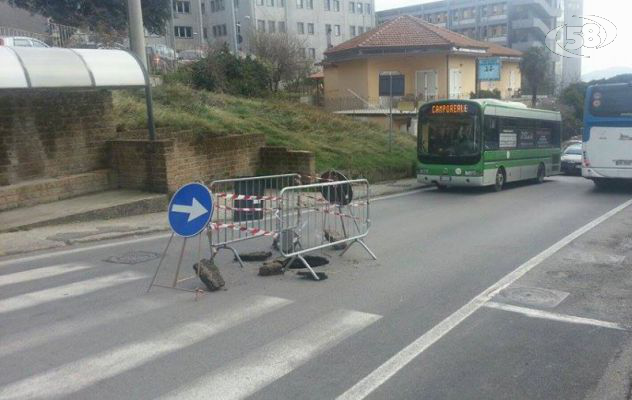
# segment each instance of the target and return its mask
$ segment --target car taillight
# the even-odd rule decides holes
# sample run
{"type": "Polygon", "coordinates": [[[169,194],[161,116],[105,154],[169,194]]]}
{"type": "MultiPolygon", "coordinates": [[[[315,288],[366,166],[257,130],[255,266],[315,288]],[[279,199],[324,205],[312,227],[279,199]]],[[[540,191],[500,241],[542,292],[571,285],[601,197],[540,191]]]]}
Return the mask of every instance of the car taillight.
{"type": "Polygon", "coordinates": [[[0,38],[0,46],[2,46],[6,43],[4,43],[4,39],[2,38],[0,38]]]}
{"type": "Polygon", "coordinates": [[[583,166],[587,168],[591,165],[587,155],[586,151],[583,152],[583,158],[582,156],[583,162],[583,166]]]}

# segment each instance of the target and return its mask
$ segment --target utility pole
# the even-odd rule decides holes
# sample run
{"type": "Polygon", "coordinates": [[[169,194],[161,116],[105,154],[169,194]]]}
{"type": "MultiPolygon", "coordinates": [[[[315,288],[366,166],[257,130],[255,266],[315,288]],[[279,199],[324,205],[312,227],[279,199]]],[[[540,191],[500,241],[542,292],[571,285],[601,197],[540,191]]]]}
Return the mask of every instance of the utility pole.
{"type": "Polygon", "coordinates": [[[393,72],[389,72],[390,80],[390,89],[389,112],[389,152],[393,151],[392,150],[393,140],[393,72]]]}
{"type": "Polygon", "coordinates": [[[147,70],[147,63],[145,43],[145,39],[141,4],[141,0],[127,0],[128,4],[128,21],[130,42],[130,46],[132,51],[142,63],[147,70]]]}

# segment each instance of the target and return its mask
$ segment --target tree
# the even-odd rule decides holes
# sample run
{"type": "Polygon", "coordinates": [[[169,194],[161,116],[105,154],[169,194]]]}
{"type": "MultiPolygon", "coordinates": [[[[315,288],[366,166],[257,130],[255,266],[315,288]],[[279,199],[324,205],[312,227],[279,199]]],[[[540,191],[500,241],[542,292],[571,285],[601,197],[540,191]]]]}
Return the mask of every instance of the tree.
{"type": "Polygon", "coordinates": [[[281,82],[301,79],[307,76],[311,70],[313,63],[306,59],[304,51],[305,47],[304,43],[296,37],[285,33],[276,33],[254,32],[250,36],[249,45],[251,53],[259,60],[265,64],[270,72],[270,77],[269,86],[272,91],[278,91],[281,82]]]}
{"type": "Polygon", "coordinates": [[[537,102],[537,95],[539,90],[550,85],[551,79],[550,57],[547,51],[544,47],[530,47],[524,54],[521,62],[520,63],[520,69],[523,77],[526,81],[532,95],[532,106],[536,108],[537,102]]]}
{"type": "MultiPolygon", "coordinates": [[[[104,31],[109,32],[113,31],[122,32],[127,30],[127,0],[6,0],[10,5],[51,18],[56,23],[87,28],[96,31],[104,31]]],[[[164,34],[166,23],[170,17],[170,0],[143,0],[142,5],[145,28],[152,33],[164,34]]]]}

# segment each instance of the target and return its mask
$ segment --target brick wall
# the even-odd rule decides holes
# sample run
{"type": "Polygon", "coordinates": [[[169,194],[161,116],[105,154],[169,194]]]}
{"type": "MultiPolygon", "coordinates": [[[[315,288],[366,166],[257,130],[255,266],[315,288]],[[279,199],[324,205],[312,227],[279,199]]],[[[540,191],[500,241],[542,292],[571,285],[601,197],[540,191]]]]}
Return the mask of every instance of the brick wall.
{"type": "MultiPolygon", "coordinates": [[[[266,174],[298,173],[304,176],[313,176],[316,174],[315,159],[315,154],[307,151],[297,151],[289,150],[284,147],[267,146],[262,148],[260,152],[261,160],[261,171],[266,174]]],[[[310,182],[307,178],[304,182],[310,182]]]]}
{"type": "Polygon", "coordinates": [[[148,190],[160,192],[173,192],[184,184],[193,181],[209,182],[213,180],[231,177],[256,175],[260,164],[259,152],[265,143],[265,135],[240,135],[215,138],[202,138],[189,132],[179,132],[171,136],[175,139],[163,139],[153,142],[141,139],[111,141],[112,165],[118,176],[118,181],[121,188],[148,190]]]}
{"type": "Polygon", "coordinates": [[[10,91],[0,93],[0,186],[22,183],[27,180],[57,177],[83,173],[107,168],[107,141],[116,137],[111,95],[110,91],[68,91],[10,91]]]}

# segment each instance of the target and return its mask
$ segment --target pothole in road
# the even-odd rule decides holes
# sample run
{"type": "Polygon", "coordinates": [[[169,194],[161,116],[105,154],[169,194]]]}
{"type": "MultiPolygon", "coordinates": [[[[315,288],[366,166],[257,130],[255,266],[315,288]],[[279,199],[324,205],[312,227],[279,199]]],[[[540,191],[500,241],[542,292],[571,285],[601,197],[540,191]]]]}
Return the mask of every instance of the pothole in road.
{"type": "Polygon", "coordinates": [[[495,300],[501,302],[509,302],[545,308],[554,308],[560,304],[569,294],[568,292],[532,287],[511,287],[502,291],[497,295],[495,300]]]}

